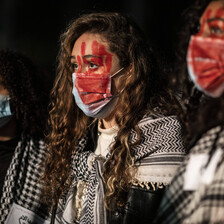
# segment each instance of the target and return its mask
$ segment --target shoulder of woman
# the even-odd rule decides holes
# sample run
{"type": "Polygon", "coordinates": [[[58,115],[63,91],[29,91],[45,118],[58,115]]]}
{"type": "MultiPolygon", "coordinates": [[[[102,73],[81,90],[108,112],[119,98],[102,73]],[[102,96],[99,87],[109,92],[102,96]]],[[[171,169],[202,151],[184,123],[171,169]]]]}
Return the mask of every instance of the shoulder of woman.
{"type": "Polygon", "coordinates": [[[139,121],[139,125],[141,128],[141,125],[153,123],[169,124],[172,125],[170,124],[175,124],[179,125],[181,124],[177,116],[176,115],[166,116],[159,113],[150,113],[152,114],[147,114],[143,116],[143,118],[139,121]]]}
{"type": "Polygon", "coordinates": [[[210,129],[201,135],[201,137],[199,137],[195,144],[190,151],[192,152],[190,153],[198,153],[202,152],[206,153],[207,152],[211,149],[218,134],[220,134],[219,138],[217,143],[220,144],[224,145],[224,130],[222,130],[222,126],[220,125],[218,126],[216,126],[210,129]]]}

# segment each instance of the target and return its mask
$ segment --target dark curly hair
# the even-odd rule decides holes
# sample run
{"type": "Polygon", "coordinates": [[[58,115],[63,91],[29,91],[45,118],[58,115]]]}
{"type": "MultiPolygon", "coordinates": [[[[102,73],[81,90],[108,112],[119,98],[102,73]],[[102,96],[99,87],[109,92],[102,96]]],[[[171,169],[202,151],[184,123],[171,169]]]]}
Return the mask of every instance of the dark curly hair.
{"type": "Polygon", "coordinates": [[[43,84],[39,76],[36,68],[33,64],[30,59],[20,53],[12,50],[6,49],[2,49],[0,52],[0,76],[2,80],[2,85],[9,91],[10,99],[10,104],[12,111],[15,116],[16,120],[16,124],[18,133],[22,133],[21,132],[29,134],[33,136],[42,136],[46,126],[48,97],[46,92],[44,91],[43,84]]]}
{"type": "Polygon", "coordinates": [[[118,56],[121,67],[126,66],[126,70],[124,83],[125,87],[119,99],[119,106],[116,111],[115,117],[119,130],[115,143],[111,151],[111,156],[107,161],[104,167],[104,179],[106,187],[105,204],[108,207],[123,205],[125,199],[123,198],[124,192],[128,188],[131,178],[132,178],[128,168],[133,165],[132,150],[133,145],[129,141],[130,134],[133,129],[138,133],[138,140],[135,144],[139,144],[141,134],[137,124],[140,121],[144,114],[154,112],[155,108],[161,113],[166,114],[176,114],[179,108],[167,87],[167,82],[165,82],[160,67],[157,63],[154,52],[142,33],[133,21],[129,18],[118,13],[109,13],[95,13],[83,15],[71,23],[61,37],[61,49],[59,55],[58,75],[53,88],[51,96],[50,126],[51,130],[48,136],[49,148],[50,155],[47,160],[44,178],[45,180],[45,191],[46,197],[49,203],[56,204],[58,199],[66,187],[65,183],[69,178],[72,153],[75,153],[76,147],[79,139],[83,137],[92,121],[92,118],[87,117],[76,105],[72,93],[72,66],[70,62],[70,58],[73,46],[77,39],[84,33],[91,33],[100,34],[107,42],[112,53],[118,56]]]}
{"type": "Polygon", "coordinates": [[[191,35],[195,35],[199,31],[200,23],[200,18],[203,13],[205,9],[212,0],[196,0],[194,4],[187,9],[183,14],[184,22],[183,28],[180,33],[179,36],[180,41],[178,49],[177,57],[178,59],[176,67],[176,81],[174,85],[184,87],[179,91],[183,91],[182,97],[181,102],[182,100],[183,109],[184,113],[180,116],[181,120],[184,125],[185,133],[185,141],[189,148],[189,150],[192,146],[201,135],[212,127],[216,126],[218,124],[223,123],[224,117],[224,103],[223,96],[219,98],[211,98],[207,96],[197,89],[189,77],[187,69],[187,65],[186,58],[188,46],[191,35]]]}

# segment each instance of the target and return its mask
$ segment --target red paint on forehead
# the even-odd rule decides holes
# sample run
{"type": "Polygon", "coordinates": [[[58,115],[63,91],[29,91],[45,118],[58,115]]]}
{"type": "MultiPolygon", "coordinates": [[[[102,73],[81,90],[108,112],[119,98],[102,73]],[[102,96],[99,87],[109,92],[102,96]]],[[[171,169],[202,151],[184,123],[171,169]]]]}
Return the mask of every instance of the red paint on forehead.
{"type": "Polygon", "coordinates": [[[85,55],[86,43],[84,42],[82,42],[81,47],[81,56],[84,56],[85,55]]]}
{"type": "Polygon", "coordinates": [[[92,52],[96,54],[98,54],[98,42],[97,41],[93,41],[92,44],[92,52]]]}
{"type": "Polygon", "coordinates": [[[221,7],[218,9],[217,10],[215,14],[215,18],[221,18],[224,14],[224,8],[222,7],[221,7]]]}
{"type": "Polygon", "coordinates": [[[212,11],[212,9],[208,9],[206,13],[204,18],[204,22],[211,17],[212,11]]]}
{"type": "Polygon", "coordinates": [[[85,42],[82,42],[81,47],[81,56],[83,60],[83,61],[84,64],[88,64],[88,61],[84,58],[82,57],[85,56],[86,44],[85,42]]]}

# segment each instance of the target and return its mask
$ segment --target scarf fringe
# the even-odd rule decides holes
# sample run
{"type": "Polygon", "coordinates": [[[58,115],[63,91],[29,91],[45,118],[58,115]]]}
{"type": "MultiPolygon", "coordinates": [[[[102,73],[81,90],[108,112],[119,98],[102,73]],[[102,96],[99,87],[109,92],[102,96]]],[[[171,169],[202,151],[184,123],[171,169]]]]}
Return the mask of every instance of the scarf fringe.
{"type": "Polygon", "coordinates": [[[131,184],[136,187],[140,187],[140,188],[148,190],[157,191],[158,189],[162,189],[166,187],[169,184],[167,183],[150,182],[136,180],[133,180],[131,184]]]}

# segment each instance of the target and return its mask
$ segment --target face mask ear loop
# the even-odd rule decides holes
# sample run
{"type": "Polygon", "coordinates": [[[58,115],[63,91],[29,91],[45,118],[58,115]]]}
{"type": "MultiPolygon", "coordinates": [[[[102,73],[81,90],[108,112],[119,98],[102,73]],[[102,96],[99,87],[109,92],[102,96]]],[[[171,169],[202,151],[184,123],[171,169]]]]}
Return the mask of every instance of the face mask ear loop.
{"type": "MultiPolygon", "coordinates": [[[[115,97],[116,97],[123,93],[124,89],[126,88],[124,87],[121,91],[114,96],[115,97]]],[[[132,71],[132,63],[131,66],[130,71],[129,69],[127,76],[128,74],[128,79],[131,77],[129,76],[132,71]]],[[[112,77],[117,74],[123,69],[125,68],[123,66],[123,68],[119,70],[119,71],[114,74],[112,74],[114,75],[110,77],[112,77]]]]}
{"type": "Polygon", "coordinates": [[[110,76],[111,78],[118,74],[120,72],[125,68],[123,67],[120,69],[112,75],[110,76]]]}

